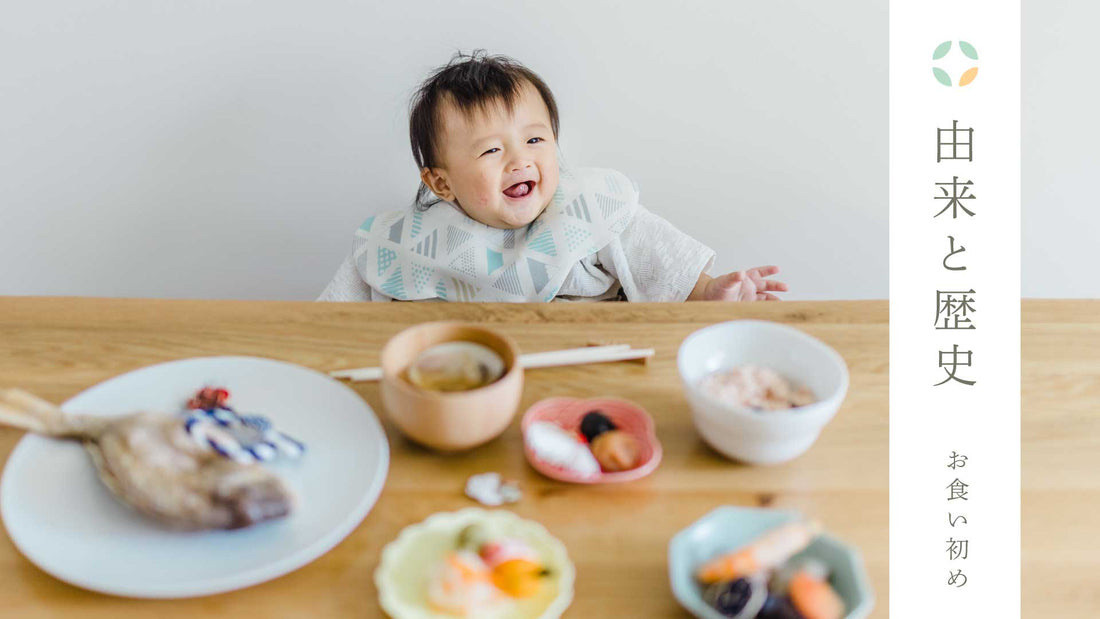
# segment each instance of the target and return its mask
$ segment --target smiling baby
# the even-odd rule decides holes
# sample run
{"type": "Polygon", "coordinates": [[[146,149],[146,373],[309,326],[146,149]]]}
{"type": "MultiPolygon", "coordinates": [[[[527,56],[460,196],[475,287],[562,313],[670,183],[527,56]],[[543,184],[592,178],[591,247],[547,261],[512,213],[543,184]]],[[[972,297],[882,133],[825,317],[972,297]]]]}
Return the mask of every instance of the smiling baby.
{"type": "Polygon", "coordinates": [[[412,206],[369,217],[356,232],[352,251],[320,297],[320,301],[444,300],[449,301],[521,302],[596,300],[662,301],[707,300],[747,301],[779,299],[772,293],[787,290],[786,284],[768,278],[779,270],[769,265],[712,277],[706,273],[714,260],[715,252],[642,207],[634,182],[615,170],[566,167],[558,152],[559,116],[553,94],[537,74],[509,58],[476,52],[471,55],[460,54],[430,75],[412,98],[409,135],[421,182],[412,206]]]}

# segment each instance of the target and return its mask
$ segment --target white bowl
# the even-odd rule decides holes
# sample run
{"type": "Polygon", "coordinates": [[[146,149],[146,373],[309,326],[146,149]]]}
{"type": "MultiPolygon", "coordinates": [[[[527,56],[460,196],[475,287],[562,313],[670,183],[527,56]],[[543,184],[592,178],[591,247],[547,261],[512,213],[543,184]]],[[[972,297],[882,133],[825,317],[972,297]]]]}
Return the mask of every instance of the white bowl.
{"type": "Polygon", "coordinates": [[[678,367],[697,430],[705,442],[727,457],[754,464],[775,464],[788,461],[806,452],[836,413],[847,392],[849,377],[843,358],[825,343],[792,327],[760,320],[738,320],[709,326],[688,336],[681,345],[678,354],[678,367]],[[772,369],[795,384],[808,387],[816,398],[811,405],[781,411],[756,411],[729,405],[703,392],[699,385],[701,380],[712,372],[731,369],[743,365],[751,365],[772,369]]]}

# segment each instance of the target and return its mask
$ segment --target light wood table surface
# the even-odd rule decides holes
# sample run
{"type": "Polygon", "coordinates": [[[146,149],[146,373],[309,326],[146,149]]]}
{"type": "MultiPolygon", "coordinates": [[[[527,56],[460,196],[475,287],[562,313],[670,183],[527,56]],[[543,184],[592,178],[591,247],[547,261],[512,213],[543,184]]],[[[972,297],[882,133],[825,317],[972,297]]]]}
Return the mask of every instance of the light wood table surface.
{"type": "Polygon", "coordinates": [[[1100,300],[1028,300],[1022,305],[1021,376],[1022,383],[1021,464],[1022,609],[1024,618],[1061,619],[1093,619],[1100,616],[1100,300]]]}
{"type": "MultiPolygon", "coordinates": [[[[888,616],[888,308],[886,302],[799,302],[736,304],[548,304],[544,305],[362,304],[42,298],[0,298],[0,384],[22,387],[58,403],[109,377],[157,362],[206,355],[254,355],[287,361],[322,371],[377,364],[380,348],[389,337],[411,324],[443,318],[485,322],[513,337],[525,353],[569,347],[599,340],[657,349],[651,364],[626,363],[530,370],[520,410],[549,396],[617,396],[637,401],[655,418],[665,460],[652,476],[629,484],[593,487],[566,485],[541,477],[525,463],[517,419],[500,439],[463,455],[441,456],[417,447],[402,438],[385,417],[376,383],[352,385],[384,421],[391,448],[390,472],[379,501],[359,527],[332,551],[294,573],[239,591],[196,599],[165,601],[131,600],[90,593],[51,578],[20,555],[5,532],[0,540],[0,615],[19,617],[330,617],[381,617],[372,578],[381,550],[404,527],[437,512],[472,506],[461,490],[468,475],[493,470],[520,481],[525,496],[513,511],[540,522],[565,543],[578,573],[575,601],[565,617],[590,618],[684,617],[668,588],[667,542],[679,530],[721,504],[797,509],[823,521],[829,532],[861,549],[878,601],[873,617],[888,616]],[[706,446],[695,433],[674,362],[679,343],[689,334],[705,325],[737,318],[760,318],[792,324],[832,345],[845,358],[851,373],[851,389],[839,413],[809,452],[789,464],[754,468],[729,462],[706,446]]],[[[0,457],[5,460],[23,433],[0,429],[0,457]]]]}

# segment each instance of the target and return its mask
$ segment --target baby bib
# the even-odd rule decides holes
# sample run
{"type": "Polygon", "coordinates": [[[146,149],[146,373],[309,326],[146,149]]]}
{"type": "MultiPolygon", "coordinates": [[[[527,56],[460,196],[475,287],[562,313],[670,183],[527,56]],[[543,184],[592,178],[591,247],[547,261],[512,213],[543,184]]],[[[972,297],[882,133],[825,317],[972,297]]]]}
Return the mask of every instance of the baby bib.
{"type": "Polygon", "coordinates": [[[414,206],[369,217],[356,232],[354,248],[355,263],[360,276],[374,289],[397,300],[420,300],[437,298],[449,301],[478,302],[548,302],[555,297],[575,263],[605,247],[629,225],[639,205],[638,190],[626,176],[614,170],[588,168],[560,169],[559,185],[549,205],[539,217],[522,229],[493,229],[469,217],[456,206],[445,201],[420,212],[414,206]]]}

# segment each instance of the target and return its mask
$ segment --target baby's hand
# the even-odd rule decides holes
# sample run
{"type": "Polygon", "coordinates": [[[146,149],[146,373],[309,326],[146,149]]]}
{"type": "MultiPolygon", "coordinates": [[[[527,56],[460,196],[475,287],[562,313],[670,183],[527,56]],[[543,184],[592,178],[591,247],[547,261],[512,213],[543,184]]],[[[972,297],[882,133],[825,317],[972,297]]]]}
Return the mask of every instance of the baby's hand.
{"type": "Polygon", "coordinates": [[[765,279],[779,272],[779,268],[775,266],[765,266],[726,274],[716,277],[707,282],[703,294],[703,300],[732,301],[781,300],[771,292],[779,291],[788,291],[788,286],[783,282],[765,279]]]}

